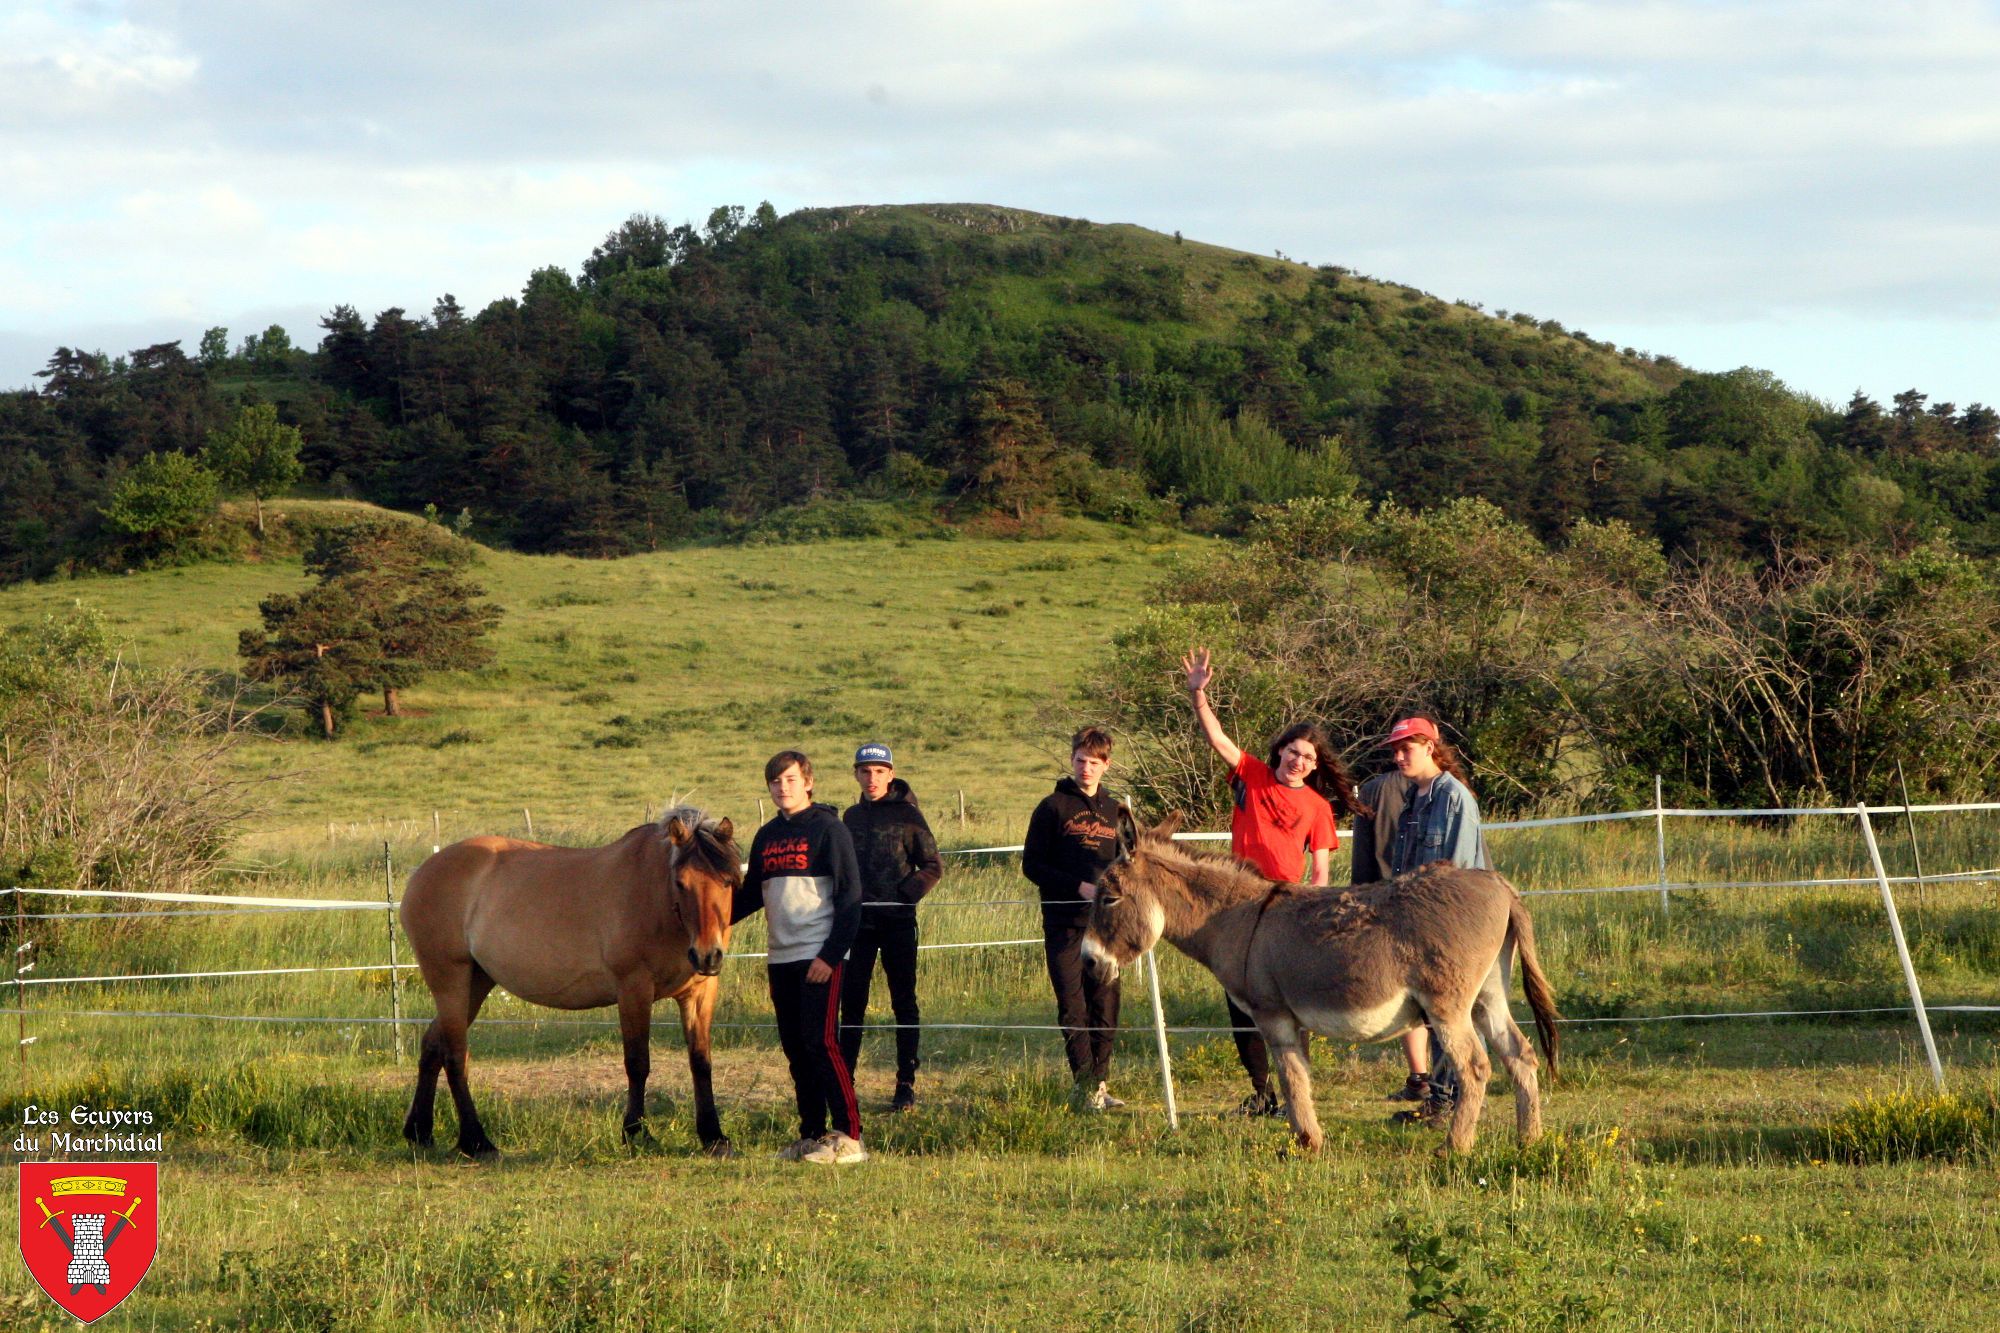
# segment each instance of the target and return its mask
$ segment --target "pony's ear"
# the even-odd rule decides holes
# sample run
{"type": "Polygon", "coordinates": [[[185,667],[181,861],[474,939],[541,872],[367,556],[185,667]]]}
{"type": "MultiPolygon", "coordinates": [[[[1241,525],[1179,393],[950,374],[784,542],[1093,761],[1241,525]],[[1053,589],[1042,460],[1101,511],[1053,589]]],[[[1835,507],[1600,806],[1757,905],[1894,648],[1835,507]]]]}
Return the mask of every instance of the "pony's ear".
{"type": "Polygon", "coordinates": [[[680,817],[676,815],[668,820],[665,830],[668,840],[677,847],[683,847],[692,841],[692,833],[680,817]]]}
{"type": "Polygon", "coordinates": [[[1180,811],[1172,811],[1148,832],[1149,837],[1166,840],[1172,838],[1182,827],[1185,815],[1180,811]]]}
{"type": "Polygon", "coordinates": [[[726,845],[733,841],[733,822],[725,816],[717,824],[714,831],[715,835],[719,841],[726,845]]]}
{"type": "Polygon", "coordinates": [[[1118,809],[1117,820],[1117,846],[1119,859],[1129,858],[1137,846],[1139,833],[1130,805],[1121,803],[1118,809]]]}

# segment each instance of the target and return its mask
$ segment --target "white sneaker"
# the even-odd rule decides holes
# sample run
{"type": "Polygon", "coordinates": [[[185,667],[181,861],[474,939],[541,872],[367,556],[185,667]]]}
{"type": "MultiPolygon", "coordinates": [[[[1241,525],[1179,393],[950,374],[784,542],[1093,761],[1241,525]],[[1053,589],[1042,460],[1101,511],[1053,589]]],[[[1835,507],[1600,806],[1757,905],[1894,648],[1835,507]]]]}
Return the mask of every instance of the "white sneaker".
{"type": "Polygon", "coordinates": [[[807,1162],[826,1165],[859,1163],[868,1160],[868,1155],[861,1141],[836,1130],[826,1134],[802,1159],[807,1162]]]}
{"type": "Polygon", "coordinates": [[[1127,1105],[1124,1101],[1110,1094],[1105,1082],[1099,1082],[1091,1095],[1092,1109],[1102,1111],[1120,1109],[1127,1105]]]}
{"type": "Polygon", "coordinates": [[[805,1160],[809,1154],[821,1146],[822,1139],[802,1137],[778,1151],[776,1155],[780,1160],[789,1161],[805,1160]]]}

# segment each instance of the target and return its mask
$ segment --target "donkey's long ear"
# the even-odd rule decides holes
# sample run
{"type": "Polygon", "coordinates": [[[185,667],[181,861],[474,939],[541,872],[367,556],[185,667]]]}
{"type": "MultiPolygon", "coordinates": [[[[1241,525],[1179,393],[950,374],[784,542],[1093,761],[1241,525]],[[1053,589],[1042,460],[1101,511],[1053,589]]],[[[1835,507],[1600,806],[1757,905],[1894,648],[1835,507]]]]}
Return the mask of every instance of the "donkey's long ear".
{"type": "Polygon", "coordinates": [[[1117,816],[1117,844],[1118,860],[1128,859],[1137,847],[1139,832],[1130,804],[1120,803],[1117,816]]]}
{"type": "Polygon", "coordinates": [[[693,838],[692,832],[677,814],[668,820],[664,830],[669,842],[678,847],[685,847],[693,838]]]}
{"type": "Polygon", "coordinates": [[[1180,811],[1171,812],[1147,833],[1148,837],[1165,840],[1171,839],[1182,827],[1185,815],[1180,811]]]}

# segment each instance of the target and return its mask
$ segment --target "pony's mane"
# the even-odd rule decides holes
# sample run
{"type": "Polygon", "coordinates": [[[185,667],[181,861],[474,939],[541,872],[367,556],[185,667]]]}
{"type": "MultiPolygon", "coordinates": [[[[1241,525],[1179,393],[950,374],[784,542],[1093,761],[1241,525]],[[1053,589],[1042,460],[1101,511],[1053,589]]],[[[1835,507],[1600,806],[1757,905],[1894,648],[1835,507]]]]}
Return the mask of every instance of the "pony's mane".
{"type": "Polygon", "coordinates": [[[738,863],[729,846],[719,835],[720,818],[708,816],[700,807],[689,804],[677,804],[664,809],[655,825],[663,832],[671,821],[677,818],[696,835],[691,845],[699,850],[706,859],[718,867],[736,868],[738,863]]]}

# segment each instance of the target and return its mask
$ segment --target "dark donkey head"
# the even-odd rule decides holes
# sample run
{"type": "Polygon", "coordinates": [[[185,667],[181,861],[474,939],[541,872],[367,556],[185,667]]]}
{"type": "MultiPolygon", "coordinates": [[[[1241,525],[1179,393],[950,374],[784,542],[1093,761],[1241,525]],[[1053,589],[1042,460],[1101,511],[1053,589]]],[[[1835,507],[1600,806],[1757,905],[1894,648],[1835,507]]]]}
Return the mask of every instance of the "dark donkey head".
{"type": "Polygon", "coordinates": [[[729,819],[707,820],[697,808],[685,807],[667,813],[662,821],[670,852],[670,894],[689,942],[688,955],[691,964],[700,975],[713,976],[720,972],[729,941],[734,892],[742,882],[741,858],[733,842],[733,825],[729,819]]]}
{"type": "Polygon", "coordinates": [[[1096,897],[1088,916],[1083,952],[1090,965],[1101,975],[1114,980],[1122,967],[1128,966],[1158,942],[1166,926],[1166,912],[1155,884],[1163,870],[1154,859],[1153,847],[1159,844],[1171,845],[1172,835],[1181,827],[1182,815],[1173,813],[1151,829],[1140,830],[1129,807],[1121,807],[1118,817],[1118,846],[1113,863],[1098,875],[1096,897]]]}

